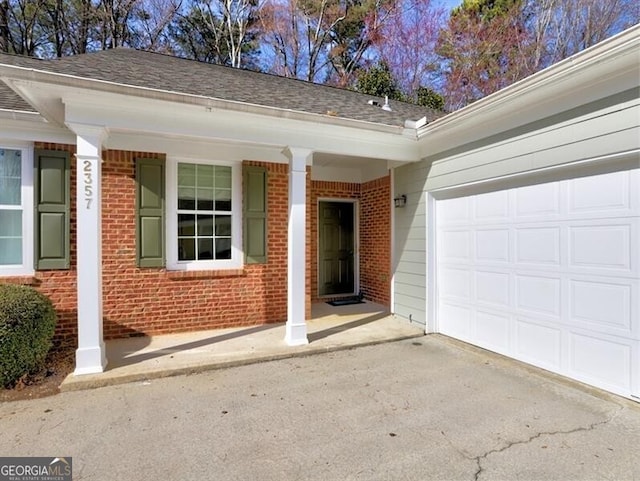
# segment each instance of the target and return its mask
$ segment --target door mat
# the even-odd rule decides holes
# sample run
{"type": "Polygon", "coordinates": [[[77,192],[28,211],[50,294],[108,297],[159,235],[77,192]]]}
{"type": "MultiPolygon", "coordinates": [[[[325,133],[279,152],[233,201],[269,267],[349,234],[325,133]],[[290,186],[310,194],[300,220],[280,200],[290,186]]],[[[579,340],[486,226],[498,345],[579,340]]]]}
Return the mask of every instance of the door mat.
{"type": "Polygon", "coordinates": [[[332,306],[341,306],[348,305],[365,303],[366,302],[357,297],[353,297],[355,298],[348,298],[329,301],[326,303],[332,306]]]}

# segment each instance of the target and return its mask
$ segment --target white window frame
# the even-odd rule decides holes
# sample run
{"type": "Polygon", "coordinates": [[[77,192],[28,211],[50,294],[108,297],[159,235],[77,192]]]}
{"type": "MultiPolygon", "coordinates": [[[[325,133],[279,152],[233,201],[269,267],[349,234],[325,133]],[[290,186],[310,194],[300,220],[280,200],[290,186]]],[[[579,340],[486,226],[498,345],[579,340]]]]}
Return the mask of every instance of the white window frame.
{"type": "Polygon", "coordinates": [[[243,267],[244,260],[242,230],[242,186],[241,163],[210,159],[178,157],[169,157],[166,163],[166,222],[165,241],[167,258],[166,263],[168,270],[179,270],[186,271],[209,270],[238,269],[243,267]],[[231,218],[232,225],[231,234],[232,242],[231,259],[219,260],[204,260],[178,261],[177,192],[177,168],[179,162],[210,165],[225,166],[231,167],[232,182],[231,205],[232,203],[231,218]]]}
{"type": "Polygon", "coordinates": [[[21,150],[21,197],[22,219],[22,264],[10,265],[0,265],[0,276],[10,276],[31,275],[35,274],[34,265],[34,183],[33,175],[34,171],[33,156],[33,144],[20,142],[6,141],[0,140],[0,149],[15,150],[21,150]]]}

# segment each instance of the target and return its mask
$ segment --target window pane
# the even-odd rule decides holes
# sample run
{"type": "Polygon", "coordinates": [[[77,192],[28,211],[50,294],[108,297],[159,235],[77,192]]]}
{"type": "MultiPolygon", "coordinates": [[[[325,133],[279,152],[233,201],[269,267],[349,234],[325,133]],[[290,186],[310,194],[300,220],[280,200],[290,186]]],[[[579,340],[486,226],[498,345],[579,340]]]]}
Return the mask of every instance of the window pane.
{"type": "Polygon", "coordinates": [[[0,265],[22,265],[22,238],[4,238],[0,237],[0,265]]]}
{"type": "MultiPolygon", "coordinates": [[[[197,218],[198,236],[213,236],[213,215],[198,215],[197,218]]],[[[217,227],[217,220],[216,222],[216,229],[217,227]]]]}
{"type": "Polygon", "coordinates": [[[18,265],[22,264],[22,210],[0,210],[0,265],[18,265]]]}
{"type": "Polygon", "coordinates": [[[213,254],[213,239],[198,239],[198,260],[210,260],[214,259],[213,254]]]}
{"type": "Polygon", "coordinates": [[[195,187],[196,183],[196,167],[194,164],[178,163],[178,186],[195,187]]]}
{"type": "Polygon", "coordinates": [[[222,239],[216,239],[216,259],[231,259],[231,239],[224,238],[222,239]]]}
{"type": "Polygon", "coordinates": [[[215,223],[215,236],[231,236],[231,216],[216,216],[215,223]]]}
{"type": "Polygon", "coordinates": [[[214,166],[210,165],[203,165],[199,164],[197,167],[197,187],[205,187],[214,188],[214,166]]]}
{"type": "Polygon", "coordinates": [[[21,151],[8,149],[0,149],[0,204],[9,205],[21,205],[21,151]]]}
{"type": "Polygon", "coordinates": [[[195,188],[190,188],[180,187],[178,190],[178,209],[191,210],[195,210],[195,188]]]}
{"type": "Polygon", "coordinates": [[[214,207],[213,199],[214,193],[213,189],[206,189],[198,188],[197,209],[200,210],[207,210],[212,211],[214,207]]]}
{"type": "Polygon", "coordinates": [[[215,210],[222,211],[231,211],[231,190],[227,189],[216,189],[216,195],[215,210]]]}
{"type": "Polygon", "coordinates": [[[195,215],[191,214],[178,214],[178,236],[195,236],[195,215]]]}
{"type": "Polygon", "coordinates": [[[195,260],[195,238],[189,238],[187,239],[178,239],[178,260],[181,261],[195,260]]]}
{"type": "Polygon", "coordinates": [[[231,189],[231,167],[226,167],[216,166],[215,171],[215,186],[219,188],[226,188],[231,189]]]}
{"type": "Polygon", "coordinates": [[[22,238],[22,210],[0,210],[0,238],[9,237],[13,237],[22,238]]]}

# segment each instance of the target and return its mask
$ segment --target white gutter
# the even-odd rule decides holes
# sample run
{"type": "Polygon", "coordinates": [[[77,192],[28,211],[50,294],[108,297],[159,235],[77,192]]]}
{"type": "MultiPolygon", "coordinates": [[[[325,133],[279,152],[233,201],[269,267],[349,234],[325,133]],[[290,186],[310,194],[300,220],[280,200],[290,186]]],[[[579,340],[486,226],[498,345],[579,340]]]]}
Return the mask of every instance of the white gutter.
{"type": "Polygon", "coordinates": [[[29,121],[46,122],[46,120],[41,116],[39,112],[34,112],[17,110],[5,109],[0,109],[0,118],[5,119],[14,120],[29,121]]]}
{"type": "Polygon", "coordinates": [[[348,127],[392,134],[402,134],[405,129],[403,126],[395,126],[380,124],[373,122],[343,118],[331,115],[312,113],[229,100],[147,87],[133,86],[116,82],[89,78],[0,63],[0,77],[5,79],[33,81],[71,87],[82,88],[138,97],[195,105],[200,105],[206,108],[227,110],[302,121],[348,127]]]}

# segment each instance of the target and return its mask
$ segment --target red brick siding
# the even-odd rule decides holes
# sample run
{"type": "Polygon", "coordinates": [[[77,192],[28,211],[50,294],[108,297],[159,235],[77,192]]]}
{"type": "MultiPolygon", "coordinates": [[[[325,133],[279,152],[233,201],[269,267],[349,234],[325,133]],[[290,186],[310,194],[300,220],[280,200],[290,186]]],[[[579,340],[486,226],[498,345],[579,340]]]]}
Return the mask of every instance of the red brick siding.
{"type": "Polygon", "coordinates": [[[390,195],[390,176],[363,183],[361,189],[360,238],[360,274],[361,288],[366,298],[386,306],[390,306],[391,247],[391,218],[390,195]]]}

